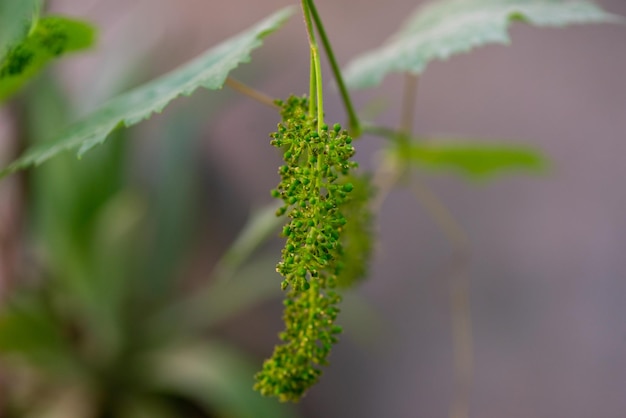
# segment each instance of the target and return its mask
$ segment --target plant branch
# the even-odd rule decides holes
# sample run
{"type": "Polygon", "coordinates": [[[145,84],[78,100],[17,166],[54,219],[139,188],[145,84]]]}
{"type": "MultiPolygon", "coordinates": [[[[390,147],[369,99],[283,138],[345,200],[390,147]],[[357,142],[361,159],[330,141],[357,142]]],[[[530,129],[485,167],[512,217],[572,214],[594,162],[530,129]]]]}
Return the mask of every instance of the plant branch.
{"type": "Polygon", "coordinates": [[[228,77],[225,84],[238,92],[243,94],[264,105],[271,107],[275,109],[280,109],[280,107],[275,103],[275,99],[235,79],[231,77],[228,77]]]}
{"type": "Polygon", "coordinates": [[[323,90],[322,77],[321,65],[318,51],[317,46],[312,46],[312,55],[314,63],[314,69],[315,73],[317,96],[316,94],[317,102],[317,121],[318,131],[321,131],[324,120],[323,90]]]}
{"type": "Polygon", "coordinates": [[[315,114],[315,110],[317,105],[317,99],[316,101],[317,93],[317,78],[315,70],[314,72],[315,64],[315,56],[312,49],[310,51],[310,79],[309,102],[309,116],[313,116],[315,114]]]}
{"type": "Polygon", "coordinates": [[[412,135],[412,133],[414,122],[414,118],[418,85],[418,76],[410,73],[405,73],[405,81],[403,95],[402,113],[400,125],[400,132],[408,138],[412,135]]]}
{"type": "Polygon", "coordinates": [[[319,54],[319,52],[311,18],[311,10],[307,1],[308,0],[302,0],[302,6],[311,52],[311,80],[310,84],[311,92],[311,102],[314,96],[317,102],[314,104],[310,104],[309,111],[312,114],[315,105],[317,106],[317,123],[318,131],[320,131],[324,122],[323,97],[323,89],[321,65],[319,54]],[[315,86],[315,96],[313,94],[313,89],[315,86]]]}
{"type": "Polygon", "coordinates": [[[349,128],[351,135],[358,138],[361,134],[361,130],[359,121],[346,86],[339,66],[336,59],[324,27],[313,0],[302,0],[303,4],[305,3],[310,11],[312,17],[319,34],[332,70],[334,76],[340,91],[340,94],[349,119],[349,128]]]}
{"type": "Polygon", "coordinates": [[[465,232],[448,209],[430,189],[417,178],[412,178],[411,189],[418,200],[425,208],[453,246],[453,253],[445,275],[449,278],[452,317],[452,333],[454,349],[455,377],[455,392],[450,411],[450,418],[467,418],[469,414],[469,402],[473,377],[473,345],[469,288],[470,242],[465,232]]]}
{"type": "Polygon", "coordinates": [[[310,45],[317,45],[317,43],[313,26],[311,15],[311,10],[307,0],[301,0],[301,4],[302,6],[306,29],[310,45]]]}
{"type": "Polygon", "coordinates": [[[452,332],[454,351],[455,377],[455,384],[456,388],[454,398],[450,410],[449,418],[468,418],[473,374],[473,345],[471,311],[469,287],[468,259],[459,258],[451,263],[450,269],[451,285],[450,289],[452,320],[452,332]]]}

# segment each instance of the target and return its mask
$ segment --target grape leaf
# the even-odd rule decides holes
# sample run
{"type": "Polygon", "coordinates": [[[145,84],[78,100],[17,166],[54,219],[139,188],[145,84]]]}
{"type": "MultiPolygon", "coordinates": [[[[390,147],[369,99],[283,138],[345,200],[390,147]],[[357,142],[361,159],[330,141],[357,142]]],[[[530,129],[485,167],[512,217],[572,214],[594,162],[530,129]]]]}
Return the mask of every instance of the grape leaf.
{"type": "Polygon", "coordinates": [[[79,157],[95,146],[104,142],[111,132],[121,126],[129,127],[163,110],[169,102],[182,95],[188,96],[198,88],[217,89],[222,87],[229,73],[241,63],[250,61],[250,51],[262,45],[262,39],[279,28],[293,12],[293,8],[289,7],[279,11],[242,33],[233,37],[210,49],[203,54],[179,68],[159,78],[115,98],[106,103],[85,118],[72,125],[59,136],[50,141],[39,144],[29,149],[15,161],[0,171],[0,178],[18,170],[39,164],[61,152],[78,148],[79,157]]]}
{"type": "Polygon", "coordinates": [[[89,23],[63,17],[49,16],[38,20],[30,34],[21,42],[10,48],[4,59],[0,61],[0,103],[14,93],[36,74],[50,61],[64,54],[88,48],[92,45],[95,39],[95,30],[89,23]]]}
{"type": "Polygon", "coordinates": [[[387,74],[394,72],[409,72],[415,75],[423,72],[428,63],[436,59],[446,59],[453,55],[471,50],[476,47],[492,43],[509,44],[508,27],[512,21],[520,21],[538,26],[564,26],[569,24],[623,22],[623,18],[604,11],[590,1],[578,0],[573,1],[561,0],[444,0],[420,7],[384,45],[355,59],[347,66],[345,73],[346,83],[353,88],[365,88],[377,86],[387,74]]]}
{"type": "Polygon", "coordinates": [[[0,60],[2,60],[9,48],[25,39],[28,34],[32,24],[36,22],[38,17],[41,6],[41,0],[0,0],[0,60]]]}
{"type": "Polygon", "coordinates": [[[457,141],[429,141],[399,146],[395,151],[400,158],[407,160],[421,167],[439,170],[452,170],[467,177],[478,179],[496,176],[505,171],[520,170],[534,172],[542,172],[547,166],[547,160],[541,152],[529,146],[457,141]]]}

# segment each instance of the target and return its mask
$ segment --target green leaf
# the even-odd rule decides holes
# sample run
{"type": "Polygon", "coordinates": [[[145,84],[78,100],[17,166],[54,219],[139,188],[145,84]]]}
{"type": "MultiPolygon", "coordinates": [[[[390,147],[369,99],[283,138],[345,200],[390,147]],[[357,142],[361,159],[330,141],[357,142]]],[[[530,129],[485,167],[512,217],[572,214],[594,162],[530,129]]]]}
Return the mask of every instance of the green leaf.
{"type": "Polygon", "coordinates": [[[426,168],[441,170],[450,169],[471,178],[485,178],[495,176],[505,171],[518,170],[532,172],[541,172],[547,167],[547,161],[540,151],[527,146],[520,145],[494,144],[471,142],[427,142],[425,143],[413,143],[396,150],[399,156],[426,168]]]}
{"type": "Polygon", "coordinates": [[[41,0],[0,0],[0,61],[3,59],[10,47],[21,42],[25,38],[27,37],[33,23],[36,23],[41,6],[41,0]]]}
{"type": "Polygon", "coordinates": [[[509,44],[508,26],[513,21],[521,21],[538,26],[564,26],[570,24],[624,22],[622,17],[605,12],[590,1],[544,0],[447,0],[435,2],[417,10],[404,24],[399,31],[382,46],[355,59],[346,67],[345,78],[351,88],[362,88],[373,87],[379,84],[387,74],[394,72],[407,72],[418,74],[423,72],[428,63],[436,59],[446,59],[458,53],[467,52],[473,48],[492,43],[509,44]]]}
{"type": "Polygon", "coordinates": [[[9,166],[0,171],[0,178],[18,170],[39,164],[65,150],[79,149],[78,153],[79,157],[95,146],[104,142],[112,131],[121,126],[132,126],[149,117],[154,113],[161,112],[169,102],[182,95],[190,95],[199,87],[210,89],[218,89],[222,87],[229,73],[241,63],[250,61],[250,51],[262,45],[262,39],[280,27],[293,12],[293,8],[285,8],[262,21],[250,29],[220,44],[178,69],[164,76],[113,99],[80,121],[72,125],[64,132],[53,140],[31,148],[9,166]]]}
{"type": "Polygon", "coordinates": [[[40,19],[26,39],[10,48],[4,59],[0,63],[0,102],[5,100],[18,90],[30,79],[35,75],[49,62],[67,53],[78,51],[88,48],[94,43],[96,31],[89,23],[63,17],[50,16],[40,19]]]}

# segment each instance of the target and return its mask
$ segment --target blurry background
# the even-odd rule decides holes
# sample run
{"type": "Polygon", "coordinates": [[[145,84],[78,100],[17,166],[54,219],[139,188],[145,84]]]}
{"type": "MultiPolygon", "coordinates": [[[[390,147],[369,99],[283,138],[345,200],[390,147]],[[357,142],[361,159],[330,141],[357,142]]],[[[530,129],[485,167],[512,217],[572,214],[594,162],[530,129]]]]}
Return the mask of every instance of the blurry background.
{"type": "MultiPolygon", "coordinates": [[[[512,30],[512,47],[491,46],[430,66],[420,81],[415,132],[528,143],[544,150],[554,163],[550,174],[544,177],[509,176],[476,185],[450,175],[428,175],[427,181],[468,232],[472,242],[471,293],[475,354],[475,379],[472,396],[472,417],[623,417],[626,410],[626,251],[626,163],[626,27],[614,25],[538,29],[516,24],[512,30]]],[[[379,242],[368,281],[356,291],[361,300],[344,321],[345,334],[321,380],[298,407],[301,417],[446,417],[453,393],[453,366],[448,285],[439,274],[449,261],[450,245],[410,193],[397,189],[386,200],[378,222],[379,242]]],[[[181,234],[190,244],[166,277],[175,277],[182,287],[191,287],[207,279],[215,263],[240,230],[252,209],[271,203],[268,191],[276,185],[279,157],[267,139],[278,121],[274,111],[226,89],[218,92],[201,92],[124,134],[129,139],[121,176],[145,199],[134,207],[132,193],[124,213],[158,220],[151,207],[174,211],[162,233],[174,252],[181,234]],[[183,207],[154,204],[161,199],[191,205],[183,207]]],[[[91,52],[66,59],[53,67],[76,118],[120,90],[157,76],[284,6],[288,1],[116,0],[49,0],[49,10],[93,21],[101,30],[100,44],[91,52]]],[[[351,0],[317,2],[341,63],[381,43],[419,2],[403,0],[367,5],[351,0]]],[[[298,16],[254,53],[253,62],[236,70],[235,77],[277,98],[308,91],[308,48],[302,21],[298,16]]],[[[247,354],[253,367],[270,354],[281,326],[279,298],[271,298],[222,322],[212,333],[247,354]]],[[[403,78],[390,76],[379,89],[353,93],[359,108],[382,98],[391,105],[376,119],[383,125],[397,125],[403,78]]],[[[0,183],[0,216],[4,237],[11,237],[23,210],[18,206],[21,179],[0,183]]],[[[3,258],[0,273],[3,294],[31,269],[32,249],[14,255],[15,249],[2,243],[3,258]]],[[[20,130],[11,123],[13,112],[0,117],[0,153],[6,161],[15,151],[6,139],[20,130]]],[[[358,144],[357,160],[370,169],[381,140],[364,137],[358,144]]],[[[327,117],[331,123],[346,119],[332,86],[327,87],[327,117]]],[[[597,2],[609,11],[626,16],[624,0],[604,0],[597,2]]],[[[278,259],[281,240],[275,239],[265,258],[269,267],[278,259]]],[[[258,280],[280,280],[258,270],[258,280]]]]}

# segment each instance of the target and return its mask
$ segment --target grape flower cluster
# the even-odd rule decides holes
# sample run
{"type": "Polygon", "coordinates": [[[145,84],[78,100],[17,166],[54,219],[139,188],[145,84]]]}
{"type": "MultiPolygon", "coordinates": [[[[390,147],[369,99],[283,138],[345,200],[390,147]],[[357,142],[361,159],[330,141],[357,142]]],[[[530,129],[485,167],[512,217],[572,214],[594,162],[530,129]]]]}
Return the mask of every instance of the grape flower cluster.
{"type": "Polygon", "coordinates": [[[327,357],[341,330],[335,323],[341,298],[335,289],[343,268],[344,248],[342,244],[342,232],[346,229],[348,221],[341,210],[349,204],[354,187],[349,174],[358,164],[350,160],[355,153],[351,136],[337,124],[330,128],[323,124],[319,130],[316,118],[309,114],[307,97],[291,97],[285,102],[280,101],[282,120],[270,143],[282,150],[285,164],[278,169],[282,180],[272,194],[285,202],[276,215],[287,214],[289,221],[281,233],[287,240],[276,270],[284,277],[281,286],[287,292],[284,314],[286,329],[279,335],[283,343],[276,347],[271,358],[266,360],[261,371],[256,376],[255,388],[265,395],[276,396],[282,401],[298,401],[307,389],[316,383],[321,373],[319,367],[328,364],[327,357]]]}

